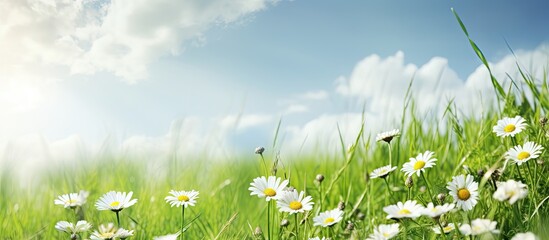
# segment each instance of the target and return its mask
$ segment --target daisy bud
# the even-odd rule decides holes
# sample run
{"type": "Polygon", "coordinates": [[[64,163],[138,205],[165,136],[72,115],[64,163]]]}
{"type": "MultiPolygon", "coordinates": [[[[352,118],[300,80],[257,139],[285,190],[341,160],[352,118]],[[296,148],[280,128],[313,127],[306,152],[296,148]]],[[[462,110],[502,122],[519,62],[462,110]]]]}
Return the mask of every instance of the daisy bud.
{"type": "Polygon", "coordinates": [[[317,182],[322,183],[324,179],[324,176],[322,174],[318,174],[316,177],[316,181],[319,181],[317,182]]]}
{"type": "Polygon", "coordinates": [[[543,165],[544,164],[544,160],[543,159],[539,159],[535,162],[539,165],[543,165]]]}
{"type": "Polygon", "coordinates": [[[478,176],[480,179],[484,176],[485,172],[485,170],[483,169],[479,169],[477,172],[478,176]]]}
{"type": "Polygon", "coordinates": [[[443,204],[445,200],[446,196],[446,194],[442,193],[441,193],[437,195],[437,199],[439,200],[440,204],[443,204]]]}
{"type": "Polygon", "coordinates": [[[290,223],[287,219],[283,219],[280,224],[281,227],[287,227],[290,223]]]}
{"type": "Polygon", "coordinates": [[[405,186],[409,188],[413,187],[413,181],[412,176],[408,176],[406,180],[405,181],[405,186]]]}
{"type": "Polygon", "coordinates": [[[541,126],[541,127],[545,127],[546,123],[547,125],[548,119],[547,117],[544,117],[540,119],[539,122],[541,126]]]}
{"type": "Polygon", "coordinates": [[[263,235],[263,233],[261,227],[257,226],[259,227],[256,227],[254,232],[254,236],[259,237],[263,235]]]}
{"type": "Polygon", "coordinates": [[[342,201],[341,200],[338,204],[338,209],[343,211],[345,208],[345,203],[342,201]]]}
{"type": "Polygon", "coordinates": [[[426,191],[426,187],[425,186],[421,186],[419,190],[421,193],[422,191],[422,193],[426,191]]]}
{"type": "Polygon", "coordinates": [[[263,147],[257,147],[255,150],[255,154],[257,154],[262,155],[262,154],[265,150],[265,148],[263,147]]]}
{"type": "Polygon", "coordinates": [[[360,211],[357,215],[357,219],[360,220],[364,220],[365,218],[365,214],[361,212],[360,211]]]}
{"type": "Polygon", "coordinates": [[[351,231],[354,230],[354,224],[353,223],[349,221],[346,227],[346,231],[347,230],[351,231]]]}

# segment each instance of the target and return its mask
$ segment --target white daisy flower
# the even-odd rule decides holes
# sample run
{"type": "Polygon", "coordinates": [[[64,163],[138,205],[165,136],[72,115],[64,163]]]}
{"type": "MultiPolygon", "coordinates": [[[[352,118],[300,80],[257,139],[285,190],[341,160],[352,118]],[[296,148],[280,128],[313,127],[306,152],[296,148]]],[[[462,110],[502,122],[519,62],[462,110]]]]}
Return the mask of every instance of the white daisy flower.
{"type": "MultiPolygon", "coordinates": [[[[455,225],[453,223],[449,223],[449,224],[443,227],[443,230],[445,234],[450,232],[454,230],[455,230],[455,225]]],[[[436,234],[442,234],[441,232],[441,228],[438,226],[436,226],[432,228],[433,232],[436,234]]]]}
{"type": "Polygon", "coordinates": [[[522,199],[526,197],[528,193],[527,185],[519,181],[509,180],[505,182],[497,182],[497,189],[494,193],[492,197],[499,201],[504,201],[508,200],[510,204],[514,204],[517,200],[522,199]]]}
{"type": "Polygon", "coordinates": [[[448,182],[447,187],[450,191],[449,193],[453,198],[458,208],[460,208],[466,211],[470,210],[477,204],[479,195],[478,192],[478,183],[474,181],[473,175],[460,175],[458,176],[454,176],[451,182],[448,182]]]}
{"type": "Polygon", "coordinates": [[[392,167],[391,165],[387,165],[376,169],[372,171],[371,175],[370,173],[370,178],[383,178],[387,177],[390,173],[396,169],[398,167],[392,167]]]}
{"type": "Polygon", "coordinates": [[[520,165],[531,159],[535,159],[538,158],[544,148],[541,146],[533,142],[527,142],[522,146],[518,145],[514,147],[507,151],[505,155],[508,160],[512,160],[519,165],[520,165]]]}
{"type": "Polygon", "coordinates": [[[281,197],[281,192],[285,189],[289,182],[288,180],[283,180],[283,181],[275,176],[269,176],[267,179],[263,176],[254,179],[252,183],[249,184],[252,186],[247,189],[251,191],[250,195],[256,195],[260,198],[265,198],[266,201],[270,201],[272,199],[277,200],[281,197]]]}
{"type": "Polygon", "coordinates": [[[293,191],[282,191],[282,195],[277,201],[277,206],[281,212],[287,212],[291,214],[301,212],[308,211],[312,209],[313,202],[312,201],[312,196],[308,196],[304,197],[305,193],[302,191],[298,194],[297,190],[294,189],[293,191]]]}
{"type": "Polygon", "coordinates": [[[127,208],[133,205],[137,202],[137,199],[131,199],[133,192],[125,193],[127,192],[120,192],[110,191],[102,196],[96,203],[95,205],[98,210],[110,210],[116,212],[120,211],[125,208],[127,208]]]}
{"type": "Polygon", "coordinates": [[[420,216],[421,216],[421,211],[422,213],[424,207],[416,203],[418,202],[414,200],[409,200],[404,203],[400,202],[399,202],[395,205],[390,205],[383,208],[383,211],[387,213],[388,214],[387,219],[396,218],[396,219],[405,218],[412,218],[414,219],[420,216]]]}
{"type": "Polygon", "coordinates": [[[92,226],[91,224],[84,220],[80,220],[76,224],[70,223],[66,221],[60,221],[56,223],[55,227],[57,230],[71,234],[75,234],[88,231],[92,226]]]}
{"type": "Polygon", "coordinates": [[[499,119],[497,123],[493,128],[493,132],[499,137],[505,137],[509,136],[513,137],[518,133],[519,133],[526,128],[527,124],[525,123],[525,119],[520,116],[515,116],[514,118],[510,118],[506,117],[500,120],[499,119]]]}
{"type": "Polygon", "coordinates": [[[319,215],[313,218],[314,226],[319,226],[326,227],[331,226],[341,221],[343,216],[344,212],[338,208],[331,210],[320,213],[319,215]]]}
{"type": "Polygon", "coordinates": [[[396,137],[400,136],[400,130],[398,129],[392,129],[394,130],[384,132],[377,134],[376,139],[376,141],[386,141],[384,142],[390,143],[393,138],[396,137]]]}
{"type": "Polygon", "coordinates": [[[492,232],[490,233],[498,234],[500,231],[496,229],[497,222],[496,221],[492,221],[488,219],[476,219],[471,222],[471,225],[467,224],[462,224],[459,228],[460,232],[466,236],[471,235],[480,235],[482,234],[492,232]]]}
{"type": "Polygon", "coordinates": [[[121,228],[119,228],[116,232],[115,234],[117,238],[124,239],[128,238],[129,237],[134,236],[134,230],[128,230],[121,228]]]}
{"type": "Polygon", "coordinates": [[[94,231],[90,237],[90,239],[95,240],[111,240],[115,238],[116,236],[116,228],[115,228],[113,223],[108,223],[107,225],[101,224],[98,228],[98,230],[94,231]]]}
{"type": "Polygon", "coordinates": [[[428,216],[432,218],[437,218],[446,213],[454,209],[455,208],[455,204],[449,204],[447,203],[443,205],[439,205],[435,206],[434,205],[431,201],[431,203],[428,203],[427,207],[422,210],[421,213],[423,215],[428,216]]]}
{"type": "Polygon", "coordinates": [[[428,151],[424,152],[426,153],[420,153],[417,157],[408,159],[410,160],[410,161],[404,164],[401,170],[401,171],[406,172],[404,173],[408,176],[414,175],[412,174],[416,173],[418,177],[422,173],[420,172],[424,172],[426,168],[430,168],[435,165],[437,165],[434,163],[438,160],[435,158],[430,159],[434,154],[434,152],[428,151]]]}
{"type": "Polygon", "coordinates": [[[523,233],[518,233],[510,239],[513,240],[539,240],[540,238],[533,233],[531,232],[527,232],[523,233]]]}
{"type": "Polygon", "coordinates": [[[87,197],[89,196],[89,192],[82,190],[78,193],[74,193],[64,194],[60,196],[58,196],[58,198],[54,200],[54,204],[59,205],[63,205],[65,209],[66,208],[74,208],[78,206],[81,206],[86,203],[87,197]]]}
{"type": "Polygon", "coordinates": [[[196,202],[196,199],[200,197],[198,197],[199,192],[194,190],[188,191],[179,191],[171,190],[169,193],[173,195],[165,197],[166,202],[170,204],[172,208],[174,206],[178,207],[183,206],[186,208],[189,206],[195,206],[196,202]]]}
{"type": "Polygon", "coordinates": [[[398,235],[399,231],[399,224],[394,223],[396,224],[381,224],[374,228],[374,233],[369,235],[370,236],[366,239],[369,240],[381,240],[390,239],[398,235]]]}
{"type": "Polygon", "coordinates": [[[165,235],[163,236],[159,236],[153,237],[153,240],[177,240],[178,236],[179,238],[180,233],[178,232],[179,233],[165,235]]]}

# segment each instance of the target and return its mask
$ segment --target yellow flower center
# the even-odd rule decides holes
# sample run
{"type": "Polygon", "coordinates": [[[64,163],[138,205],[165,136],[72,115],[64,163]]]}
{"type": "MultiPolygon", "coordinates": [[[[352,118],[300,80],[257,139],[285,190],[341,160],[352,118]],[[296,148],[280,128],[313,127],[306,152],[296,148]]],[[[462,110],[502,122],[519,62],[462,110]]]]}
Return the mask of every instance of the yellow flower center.
{"type": "Polygon", "coordinates": [[[452,230],[453,228],[451,226],[447,226],[443,228],[444,230],[444,232],[448,232],[452,230]]]}
{"type": "Polygon", "coordinates": [[[264,194],[267,196],[272,197],[276,195],[276,191],[274,189],[270,188],[267,188],[264,190],[264,194]]]}
{"type": "Polygon", "coordinates": [[[326,224],[327,224],[331,223],[335,221],[335,219],[331,217],[329,217],[325,219],[324,222],[326,224]]]}
{"type": "Polygon", "coordinates": [[[408,209],[403,209],[398,212],[398,213],[402,215],[412,214],[411,213],[408,209]]]}
{"type": "Polygon", "coordinates": [[[120,202],[119,201],[115,201],[110,204],[111,207],[116,207],[120,205],[120,202]]]}
{"type": "Polygon", "coordinates": [[[421,160],[418,160],[414,165],[414,167],[413,165],[414,170],[418,170],[423,168],[425,166],[425,162],[421,160]]]}
{"type": "Polygon", "coordinates": [[[178,197],[179,202],[180,201],[184,201],[185,202],[189,201],[189,197],[185,195],[181,195],[179,196],[178,197]]]}
{"type": "Polygon", "coordinates": [[[77,202],[77,200],[75,199],[70,199],[66,202],[69,204],[72,204],[77,202]]]}
{"type": "Polygon", "coordinates": [[[391,235],[388,233],[384,232],[383,235],[383,236],[387,238],[391,235]]]}
{"type": "Polygon", "coordinates": [[[290,209],[294,210],[298,210],[302,208],[302,206],[301,202],[297,201],[291,201],[289,205],[290,209]]]}
{"type": "Polygon", "coordinates": [[[457,197],[461,200],[465,201],[469,199],[470,197],[470,193],[468,189],[464,188],[460,189],[459,189],[457,193],[457,197]]]}
{"type": "Polygon", "coordinates": [[[522,151],[524,152],[520,152],[517,157],[519,161],[520,160],[523,160],[529,158],[531,156],[529,152],[528,152],[522,151]]]}
{"type": "Polygon", "coordinates": [[[112,239],[114,237],[114,233],[108,232],[106,233],[101,233],[100,236],[101,238],[106,239],[112,239]]]}
{"type": "Polygon", "coordinates": [[[513,132],[516,128],[517,127],[513,124],[507,124],[509,125],[505,126],[503,130],[508,133],[513,132]]]}

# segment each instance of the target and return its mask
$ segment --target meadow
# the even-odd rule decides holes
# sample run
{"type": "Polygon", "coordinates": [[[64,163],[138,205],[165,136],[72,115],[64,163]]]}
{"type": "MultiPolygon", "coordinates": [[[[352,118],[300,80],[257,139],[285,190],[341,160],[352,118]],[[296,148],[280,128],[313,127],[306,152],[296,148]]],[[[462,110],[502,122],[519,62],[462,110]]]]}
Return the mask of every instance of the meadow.
{"type": "MultiPolygon", "coordinates": [[[[493,75],[490,80],[498,96],[497,103],[481,116],[468,116],[450,102],[446,104],[442,120],[418,115],[412,98],[406,96],[403,118],[395,123],[387,123],[387,131],[399,126],[397,131],[378,136],[374,133],[357,132],[354,142],[340,141],[340,153],[324,152],[322,147],[315,152],[286,159],[280,157],[277,138],[264,149],[250,149],[249,153],[230,159],[189,159],[173,154],[163,161],[154,164],[144,159],[131,159],[122,154],[101,154],[86,157],[86,162],[76,158],[73,163],[43,172],[38,176],[40,184],[22,188],[9,168],[3,167],[0,173],[0,239],[95,239],[124,239],[123,235],[115,236],[117,227],[132,231],[128,239],[152,239],[160,235],[168,239],[177,239],[167,234],[180,234],[179,239],[308,239],[312,238],[351,239],[509,239],[535,239],[530,235],[516,235],[529,232],[541,239],[549,239],[549,167],[547,162],[549,141],[549,123],[546,117],[549,110],[549,85],[546,78],[536,79],[521,68],[522,77],[505,89],[493,75]],[[106,211],[98,211],[96,204],[108,191],[132,193],[137,202],[131,204],[125,199],[106,199],[106,211]],[[278,189],[271,184],[263,187],[257,177],[275,176],[292,188],[278,189]],[[75,235],[65,226],[56,227],[59,221],[75,222],[86,220],[92,227],[84,226],[75,235]],[[54,204],[63,194],[76,193],[87,191],[86,201],[78,203],[72,197],[64,204],[54,204]],[[174,194],[174,208],[165,199],[173,191],[199,191],[198,198],[188,192],[174,194]],[[314,204],[292,195],[302,193],[311,197],[314,204]],[[97,227],[113,222],[114,227],[101,232],[97,227]],[[251,195],[254,178],[259,195],[251,195]],[[443,235],[435,231],[449,231],[443,235]]],[[[469,38],[473,49],[481,61],[490,68],[479,47],[469,38]]],[[[466,28],[457,17],[467,37],[466,28]]],[[[363,129],[368,120],[364,118],[363,129]]]]}

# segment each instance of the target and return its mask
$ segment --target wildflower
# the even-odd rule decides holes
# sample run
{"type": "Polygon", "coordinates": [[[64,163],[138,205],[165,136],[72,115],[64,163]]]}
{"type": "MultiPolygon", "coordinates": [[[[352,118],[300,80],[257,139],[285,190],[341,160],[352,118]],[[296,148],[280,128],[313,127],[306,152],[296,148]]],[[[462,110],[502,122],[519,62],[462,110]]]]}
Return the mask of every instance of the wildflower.
{"type": "Polygon", "coordinates": [[[510,118],[506,117],[500,120],[499,119],[497,123],[493,128],[493,132],[499,137],[505,137],[509,136],[513,137],[518,133],[519,133],[526,128],[527,124],[525,123],[525,119],[520,116],[515,116],[514,118],[510,118]]]}
{"type": "Polygon", "coordinates": [[[312,196],[308,196],[304,197],[305,193],[302,191],[298,194],[297,190],[294,189],[293,191],[283,191],[281,196],[277,202],[277,206],[281,212],[287,212],[291,214],[301,212],[308,211],[312,209],[313,202],[312,201],[312,196]]]}
{"type": "Polygon", "coordinates": [[[413,200],[409,200],[404,203],[400,202],[399,202],[395,205],[390,205],[383,208],[383,211],[387,213],[388,214],[387,219],[395,218],[399,219],[400,218],[412,218],[414,219],[420,216],[423,208],[421,205],[417,204],[417,201],[413,200]]]}
{"type": "Polygon", "coordinates": [[[280,224],[281,227],[287,227],[290,223],[287,219],[283,219],[280,224]]]}
{"type": "Polygon", "coordinates": [[[458,176],[454,176],[451,182],[448,182],[447,187],[450,191],[449,193],[453,198],[457,206],[465,211],[471,210],[477,203],[478,195],[478,183],[474,181],[473,175],[460,175],[458,176]]]}
{"type": "Polygon", "coordinates": [[[257,154],[262,155],[262,154],[265,150],[265,148],[263,147],[257,147],[255,150],[255,154],[257,154]]]}
{"type": "Polygon", "coordinates": [[[541,146],[533,142],[527,142],[522,146],[518,145],[512,148],[506,152],[506,156],[508,160],[512,160],[519,165],[531,159],[533,159],[538,158],[544,148],[541,146]]]}
{"type": "Polygon", "coordinates": [[[259,227],[256,227],[254,232],[254,236],[258,237],[263,235],[263,233],[261,227],[257,226],[259,227]]]}
{"type": "Polygon", "coordinates": [[[454,209],[455,208],[455,204],[448,204],[433,206],[435,205],[431,202],[432,203],[428,203],[427,207],[423,209],[422,208],[421,214],[433,218],[437,218],[446,213],[454,209]]]}
{"type": "Polygon", "coordinates": [[[116,234],[116,230],[113,223],[109,223],[106,225],[103,224],[98,227],[98,231],[94,231],[90,237],[90,239],[95,240],[110,240],[114,239],[117,235],[116,234]]]}
{"type": "Polygon", "coordinates": [[[178,236],[179,238],[180,232],[176,232],[178,233],[165,235],[163,236],[159,236],[153,237],[153,240],[177,240],[178,236]]]}
{"type": "Polygon", "coordinates": [[[274,176],[270,176],[266,179],[263,175],[262,177],[255,178],[248,189],[248,190],[252,191],[250,195],[256,195],[260,198],[266,197],[265,198],[266,201],[270,201],[271,199],[278,200],[281,196],[281,191],[282,193],[290,181],[287,180],[281,181],[281,179],[274,176]]]}
{"type": "Polygon", "coordinates": [[[376,141],[386,141],[384,142],[390,143],[393,138],[396,137],[400,136],[400,130],[398,129],[392,129],[394,130],[384,132],[377,134],[376,139],[376,141]]]}
{"type": "MultiPolygon", "coordinates": [[[[443,227],[442,228],[445,234],[450,232],[454,230],[455,229],[455,225],[453,223],[449,223],[449,224],[443,227]]],[[[433,232],[435,232],[435,234],[442,234],[441,229],[439,226],[436,226],[432,228],[433,232]]]]}
{"type": "Polygon", "coordinates": [[[374,233],[369,235],[370,236],[366,239],[369,240],[375,240],[390,239],[396,236],[399,232],[399,224],[381,224],[374,228],[374,233]]]}
{"type": "Polygon", "coordinates": [[[322,183],[324,179],[324,176],[322,174],[318,174],[315,179],[320,183],[322,183]]]}
{"type": "Polygon", "coordinates": [[[95,205],[98,210],[110,210],[114,212],[118,212],[133,205],[137,202],[137,199],[131,199],[133,192],[125,193],[127,192],[120,192],[110,191],[102,196],[96,203],[95,205]]]}
{"type": "Polygon", "coordinates": [[[408,176],[405,181],[405,186],[409,188],[413,187],[413,178],[410,176],[408,176]]]}
{"type": "Polygon", "coordinates": [[[183,206],[186,208],[189,206],[194,206],[196,203],[196,199],[200,197],[198,197],[199,192],[194,190],[188,191],[179,191],[171,190],[169,193],[173,195],[165,197],[166,202],[170,204],[173,208],[174,206],[178,207],[183,206]]]}
{"type": "Polygon", "coordinates": [[[87,231],[92,227],[91,224],[84,220],[80,220],[76,224],[70,223],[66,221],[60,221],[56,223],[55,227],[57,230],[71,234],[76,234],[87,231]]]}
{"type": "Polygon", "coordinates": [[[412,176],[415,172],[419,177],[421,172],[424,172],[426,168],[430,168],[435,165],[437,165],[434,163],[438,160],[434,158],[432,160],[431,158],[435,152],[427,151],[424,153],[420,153],[417,157],[408,159],[410,160],[410,161],[404,164],[402,169],[401,170],[408,176],[412,176]]]}
{"type": "Polygon", "coordinates": [[[338,209],[343,211],[345,208],[345,202],[341,201],[338,203],[338,208],[337,206],[338,209]]]}
{"type": "Polygon", "coordinates": [[[370,173],[370,178],[385,178],[393,171],[398,167],[392,167],[391,165],[387,165],[376,169],[372,171],[371,175],[370,173]]]}
{"type": "Polygon", "coordinates": [[[116,237],[120,238],[121,239],[125,239],[134,235],[134,233],[133,235],[134,230],[128,230],[121,228],[119,228],[115,233],[116,237]]]}
{"type": "Polygon", "coordinates": [[[519,181],[509,180],[505,182],[497,182],[497,189],[494,193],[493,196],[496,200],[500,201],[504,201],[508,200],[510,204],[514,204],[517,200],[522,199],[526,197],[528,193],[527,185],[519,181]]]}
{"type": "Polygon", "coordinates": [[[437,195],[437,199],[438,199],[440,203],[444,203],[446,198],[446,194],[442,193],[441,193],[437,195]]]}
{"type": "Polygon", "coordinates": [[[496,229],[497,222],[496,221],[492,221],[488,219],[476,219],[471,222],[471,225],[467,224],[462,224],[459,228],[460,232],[466,236],[471,235],[479,235],[490,232],[496,234],[498,234],[500,231],[496,229]]]}
{"type": "Polygon", "coordinates": [[[89,196],[89,192],[82,190],[78,193],[74,193],[64,194],[60,196],[57,197],[59,198],[54,200],[54,204],[59,205],[63,205],[65,209],[66,208],[74,208],[80,206],[81,206],[86,203],[87,197],[89,196]]]}
{"type": "Polygon", "coordinates": [[[337,223],[342,220],[343,215],[343,211],[337,208],[332,210],[331,210],[320,213],[319,215],[313,218],[314,226],[319,226],[326,227],[331,226],[337,223]]]}
{"type": "Polygon", "coordinates": [[[513,240],[537,240],[541,239],[534,234],[535,233],[530,232],[527,232],[523,233],[518,233],[510,239],[513,240]]]}

